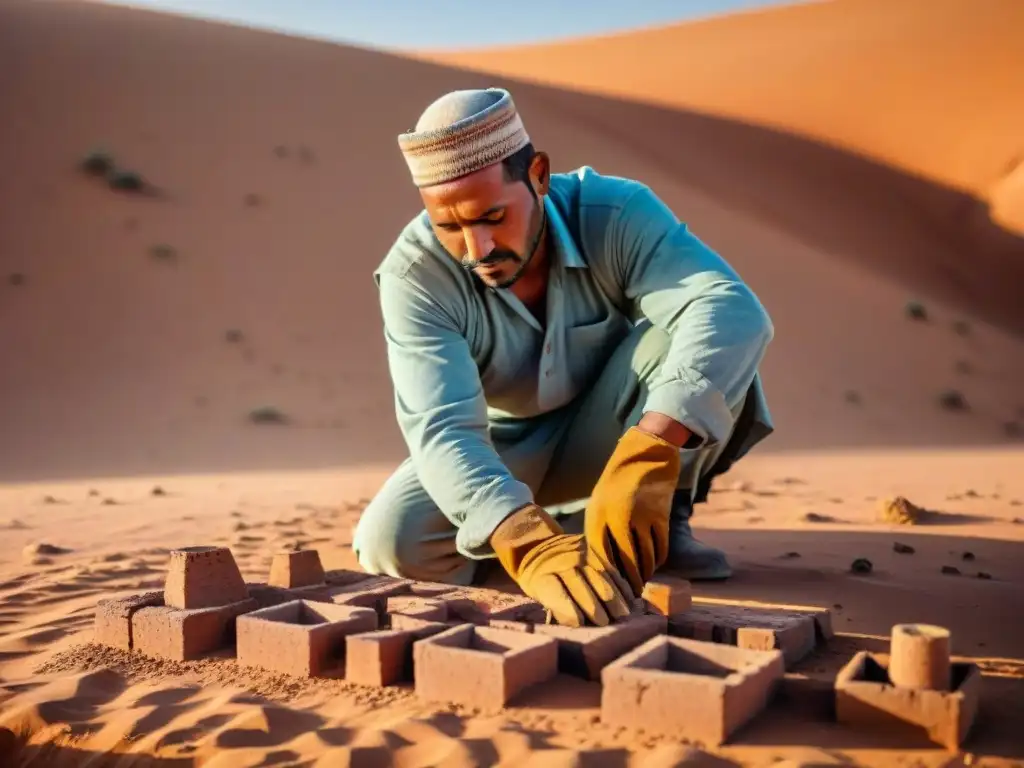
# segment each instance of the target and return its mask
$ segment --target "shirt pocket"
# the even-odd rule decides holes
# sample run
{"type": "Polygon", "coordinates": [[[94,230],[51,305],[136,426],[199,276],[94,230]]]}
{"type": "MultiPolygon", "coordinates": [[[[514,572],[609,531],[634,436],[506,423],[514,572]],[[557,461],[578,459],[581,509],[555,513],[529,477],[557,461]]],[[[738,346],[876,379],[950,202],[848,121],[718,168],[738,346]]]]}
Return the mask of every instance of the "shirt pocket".
{"type": "Polygon", "coordinates": [[[604,318],[596,322],[568,328],[566,332],[566,352],[569,362],[569,375],[576,394],[592,385],[602,373],[615,349],[627,336],[631,327],[629,321],[620,313],[612,311],[604,318]]]}

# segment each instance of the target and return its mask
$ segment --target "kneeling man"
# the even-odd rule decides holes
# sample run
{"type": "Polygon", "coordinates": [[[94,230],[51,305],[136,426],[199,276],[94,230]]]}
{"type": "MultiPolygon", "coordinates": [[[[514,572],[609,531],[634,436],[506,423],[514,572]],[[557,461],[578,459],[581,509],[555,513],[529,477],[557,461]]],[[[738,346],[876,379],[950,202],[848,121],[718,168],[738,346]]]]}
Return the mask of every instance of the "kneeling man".
{"type": "Polygon", "coordinates": [[[693,539],[689,522],[694,504],[705,499],[710,482],[773,430],[757,372],[774,331],[764,307],[731,266],[690,232],[648,187],[634,180],[601,175],[590,168],[552,175],[547,155],[534,149],[511,95],[501,88],[449,92],[430,105],[398,143],[425,208],[406,226],[375,272],[398,423],[410,453],[362,514],[352,542],[362,568],[372,573],[464,585],[472,583],[484,561],[496,559],[519,585],[564,625],[605,624],[628,613],[628,602],[660,568],[690,579],[725,579],[732,573],[724,553],[693,539]]]}

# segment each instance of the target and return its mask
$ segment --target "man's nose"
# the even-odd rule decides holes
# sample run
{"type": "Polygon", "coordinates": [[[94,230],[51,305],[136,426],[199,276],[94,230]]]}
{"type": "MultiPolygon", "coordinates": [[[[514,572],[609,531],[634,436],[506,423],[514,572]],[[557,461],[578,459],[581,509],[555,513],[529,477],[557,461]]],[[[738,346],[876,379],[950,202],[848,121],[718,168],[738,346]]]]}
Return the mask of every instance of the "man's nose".
{"type": "Polygon", "coordinates": [[[469,227],[464,230],[464,235],[466,244],[467,256],[474,261],[478,261],[487,257],[494,249],[493,243],[488,233],[477,228],[469,227]]]}

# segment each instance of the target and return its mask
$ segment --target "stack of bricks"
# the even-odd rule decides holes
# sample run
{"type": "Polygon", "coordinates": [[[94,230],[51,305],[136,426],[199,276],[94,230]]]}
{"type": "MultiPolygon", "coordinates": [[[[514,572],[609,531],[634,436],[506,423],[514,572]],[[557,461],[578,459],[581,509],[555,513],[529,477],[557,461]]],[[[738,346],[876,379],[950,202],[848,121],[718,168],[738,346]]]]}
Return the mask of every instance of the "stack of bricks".
{"type": "MultiPolygon", "coordinates": [[[[521,700],[524,694],[561,673],[602,685],[601,719],[609,723],[714,745],[724,743],[759,713],[785,684],[786,671],[832,637],[828,610],[778,610],[693,601],[689,581],[659,576],[649,582],[630,616],[606,627],[568,628],[548,623],[542,606],[521,595],[342,571],[325,572],[315,549],[275,554],[266,583],[244,583],[228,548],[198,547],[173,551],[164,591],[99,602],[96,619],[97,642],[153,657],[183,660],[233,654],[240,665],[301,677],[336,677],[367,686],[411,685],[423,700],[461,704],[492,712],[521,700]]],[[[863,687],[874,684],[872,659],[856,657],[829,695],[843,697],[842,719],[859,724],[867,718],[868,703],[892,695],[863,687]]],[[[970,721],[975,678],[954,667],[955,691],[932,691],[943,706],[950,696],[967,697],[958,711],[970,721]]],[[[960,739],[965,731],[946,728],[939,734],[946,744],[960,739]]]]}
{"type": "Polygon", "coordinates": [[[172,551],[163,592],[150,592],[120,600],[101,600],[98,606],[95,625],[97,642],[153,657],[184,661],[198,659],[233,647],[236,617],[259,608],[258,602],[251,598],[230,550],[223,547],[193,547],[172,551]]]}

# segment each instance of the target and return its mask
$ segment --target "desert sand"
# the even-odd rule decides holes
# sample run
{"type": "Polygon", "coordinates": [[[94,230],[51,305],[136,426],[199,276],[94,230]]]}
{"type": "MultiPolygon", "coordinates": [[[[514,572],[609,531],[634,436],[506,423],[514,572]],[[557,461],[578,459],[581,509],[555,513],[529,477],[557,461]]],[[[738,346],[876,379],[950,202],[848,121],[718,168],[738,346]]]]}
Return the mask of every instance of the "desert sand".
{"type": "Polygon", "coordinates": [[[1024,75],[1020,3],[851,0],[804,4],[625,35],[475,56],[399,56],[91,2],[4,0],[0,10],[0,361],[0,764],[115,765],[122,754],[158,765],[762,765],[777,762],[876,765],[1020,765],[1024,758],[1024,378],[1024,240],[1019,236],[1024,75]],[[839,635],[829,649],[804,662],[806,674],[831,675],[858,649],[883,650],[893,623],[922,620],[951,628],[955,656],[976,661],[985,673],[981,716],[961,755],[770,710],[726,746],[712,750],[608,727],[598,717],[599,686],[570,680],[498,716],[424,705],[405,688],[374,690],[339,681],[305,681],[242,672],[229,661],[177,664],[136,658],[91,644],[96,600],[161,586],[169,549],[204,544],[229,544],[247,579],[264,581],[273,552],[297,545],[317,548],[327,568],[356,568],[349,546],[358,511],[404,454],[394,417],[371,271],[419,204],[394,141],[426,104],[446,89],[496,83],[511,88],[535,141],[562,171],[584,165],[645,180],[750,282],[772,315],[777,332],[763,370],[777,432],[722,480],[694,519],[698,535],[729,552],[737,575],[721,585],[694,585],[695,596],[828,607],[839,635]],[[145,181],[143,192],[116,190],[78,166],[97,147],[145,181]],[[878,521],[878,504],[897,493],[935,512],[912,528],[878,521]],[[860,556],[874,562],[870,575],[849,573],[860,556]]]}

